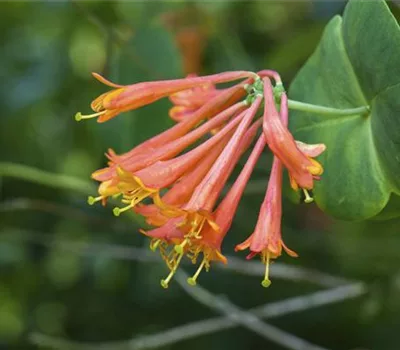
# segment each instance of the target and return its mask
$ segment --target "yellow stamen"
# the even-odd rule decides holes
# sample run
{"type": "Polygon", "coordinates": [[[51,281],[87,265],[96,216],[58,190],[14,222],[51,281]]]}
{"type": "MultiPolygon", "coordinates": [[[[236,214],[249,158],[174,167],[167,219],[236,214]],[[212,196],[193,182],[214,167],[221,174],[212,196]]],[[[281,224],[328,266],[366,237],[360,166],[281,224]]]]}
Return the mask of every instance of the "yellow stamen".
{"type": "Polygon", "coordinates": [[[305,189],[303,189],[304,195],[305,195],[305,199],[304,202],[307,203],[311,203],[315,200],[309,195],[309,192],[305,189]]]}
{"type": "Polygon", "coordinates": [[[268,288],[271,284],[271,280],[269,278],[269,269],[270,257],[270,253],[268,250],[265,257],[264,255],[265,271],[265,275],[263,280],[261,283],[261,284],[264,288],[268,288]]]}
{"type": "Polygon", "coordinates": [[[175,252],[177,252],[179,254],[183,254],[184,250],[184,246],[185,247],[188,242],[189,244],[189,240],[187,238],[180,244],[175,246],[174,248],[175,252]]]}
{"type": "Polygon", "coordinates": [[[121,181],[120,181],[118,185],[118,189],[123,193],[123,203],[129,203],[133,207],[135,206],[146,198],[149,197],[158,196],[159,190],[155,188],[150,188],[144,185],[144,184],[139,177],[133,176],[126,172],[120,168],[118,168],[117,171],[121,181]]]}
{"type": "Polygon", "coordinates": [[[100,112],[88,115],[82,115],[81,112],[76,113],[75,116],[75,120],[78,122],[82,120],[83,119],[88,119],[95,118],[104,114],[108,111],[105,110],[100,112]]]}
{"type": "Polygon", "coordinates": [[[97,202],[102,200],[104,197],[105,196],[92,197],[94,196],[89,196],[87,200],[88,204],[91,205],[92,205],[97,202]]]}
{"type": "Polygon", "coordinates": [[[207,219],[204,215],[201,214],[196,212],[197,213],[190,213],[187,217],[182,223],[178,224],[178,227],[186,227],[189,232],[185,235],[188,237],[197,239],[201,239],[203,237],[200,234],[207,219]]]}
{"type": "Polygon", "coordinates": [[[160,244],[161,242],[161,240],[160,239],[152,239],[150,242],[150,248],[154,253],[160,244]]]}
{"type": "Polygon", "coordinates": [[[134,207],[134,204],[132,203],[127,206],[122,208],[116,207],[113,209],[113,214],[118,217],[120,214],[134,207]]]}
{"type": "Polygon", "coordinates": [[[160,283],[163,288],[167,289],[169,285],[169,283],[176,272],[179,265],[183,256],[183,254],[179,254],[179,255],[167,278],[161,280],[160,283]]]}
{"type": "Polygon", "coordinates": [[[196,281],[200,273],[206,264],[207,261],[205,257],[202,262],[196,272],[193,276],[188,278],[187,281],[187,283],[193,286],[195,286],[197,283],[197,281],[196,281]]]}

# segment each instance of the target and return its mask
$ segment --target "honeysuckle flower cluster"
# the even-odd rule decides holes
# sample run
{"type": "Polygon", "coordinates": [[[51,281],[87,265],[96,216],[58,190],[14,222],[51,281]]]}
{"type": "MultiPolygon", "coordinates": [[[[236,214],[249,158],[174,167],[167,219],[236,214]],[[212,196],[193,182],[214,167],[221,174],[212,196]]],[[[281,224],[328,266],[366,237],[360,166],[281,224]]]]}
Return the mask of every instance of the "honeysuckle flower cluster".
{"type": "Polygon", "coordinates": [[[117,216],[126,211],[132,210],[143,216],[152,228],[140,231],[150,239],[150,248],[154,251],[158,250],[170,271],[169,275],[160,283],[166,289],[182,260],[187,258],[194,264],[198,264],[198,269],[188,282],[194,286],[202,269],[209,270],[212,261],[228,263],[221,250],[222,243],[231,226],[242,195],[262,152],[268,147],[274,156],[273,163],[266,192],[253,233],[245,240],[236,246],[236,251],[249,250],[248,259],[258,255],[265,266],[265,275],[261,285],[270,286],[269,273],[270,260],[280,256],[283,249],[290,257],[298,255],[284,244],[281,233],[282,199],[282,178],[283,168],[287,168],[292,189],[304,192],[306,202],[313,201],[309,191],[313,189],[314,180],[319,180],[323,170],[322,166],[314,159],[326,149],[324,144],[309,145],[295,140],[288,129],[288,100],[278,73],[265,70],[257,73],[245,71],[228,72],[200,77],[191,75],[183,79],[145,82],[125,86],[114,84],[97,74],[93,74],[96,79],[112,88],[94,100],[91,106],[95,113],[90,115],[75,114],[76,120],[96,118],[98,122],[105,122],[123,112],[133,110],[166,97],[174,104],[168,115],[177,123],[169,129],[138,145],[126,153],[117,155],[112,149],[107,152],[108,166],[94,172],[92,176],[99,184],[97,197],[89,197],[90,204],[100,201],[104,206],[109,197],[120,198],[122,206],[114,208],[113,212],[117,216]],[[241,157],[250,148],[250,153],[238,176],[224,196],[222,191],[227,185],[227,181],[241,157]],[[217,88],[219,83],[231,83],[231,87],[217,88]]]}

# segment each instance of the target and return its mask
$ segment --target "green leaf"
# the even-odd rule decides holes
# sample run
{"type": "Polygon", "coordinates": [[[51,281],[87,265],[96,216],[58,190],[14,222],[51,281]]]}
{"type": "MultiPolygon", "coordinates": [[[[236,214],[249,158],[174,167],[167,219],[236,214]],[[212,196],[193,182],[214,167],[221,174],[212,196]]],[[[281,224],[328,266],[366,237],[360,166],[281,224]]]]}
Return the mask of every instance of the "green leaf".
{"type": "MultiPolygon", "coordinates": [[[[317,203],[321,209],[338,218],[348,220],[361,220],[374,217],[384,209],[393,193],[400,195],[400,98],[400,29],[398,24],[384,1],[361,1],[353,0],[348,3],[343,18],[335,16],[327,26],[320,43],[316,50],[295,78],[289,91],[290,98],[303,102],[343,109],[369,105],[371,110],[370,115],[336,116],[320,115],[297,111],[291,112],[290,127],[297,139],[310,143],[324,142],[327,146],[327,150],[319,159],[326,169],[320,181],[316,183],[314,194],[317,203]]],[[[400,216],[399,200],[393,200],[390,209],[390,217],[400,216]]]]}

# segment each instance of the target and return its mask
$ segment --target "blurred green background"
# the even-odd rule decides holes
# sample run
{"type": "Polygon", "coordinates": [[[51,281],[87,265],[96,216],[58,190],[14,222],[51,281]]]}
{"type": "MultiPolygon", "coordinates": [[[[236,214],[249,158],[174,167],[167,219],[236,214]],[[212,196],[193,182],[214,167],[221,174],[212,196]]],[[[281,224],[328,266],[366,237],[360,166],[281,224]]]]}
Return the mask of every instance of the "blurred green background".
{"type": "MultiPolygon", "coordinates": [[[[0,150],[0,349],[86,348],[69,345],[48,347],[36,334],[85,343],[98,343],[133,339],[218,314],[192,299],[174,282],[167,291],[159,287],[159,280],[168,273],[157,254],[147,253],[148,241],[138,233],[138,225],[129,216],[113,217],[111,207],[87,206],[87,195],[95,194],[95,184],[89,180],[91,172],[105,164],[104,152],[110,147],[119,152],[123,152],[172,124],[167,113],[170,103],[164,100],[101,124],[91,121],[76,123],[73,118],[76,112],[88,113],[91,100],[107,89],[92,78],[91,72],[98,72],[120,84],[142,81],[182,77],[189,73],[210,74],[222,71],[274,69],[281,73],[286,87],[316,46],[324,27],[331,17],[344,11],[345,1],[216,1],[109,1],[11,1],[0,3],[0,70],[1,84],[0,150]]],[[[399,349],[400,307],[400,220],[347,223],[328,218],[313,205],[298,205],[287,200],[284,204],[283,235],[288,246],[300,254],[298,260],[283,256],[279,262],[368,283],[368,293],[358,298],[272,319],[267,322],[328,349],[399,349]]],[[[321,290],[318,283],[274,277],[272,286],[266,290],[260,287],[260,277],[215,267],[200,276],[201,285],[214,293],[224,295],[243,309],[321,290]]],[[[248,236],[254,228],[269,171],[263,165],[270,155],[264,154],[238,212],[233,228],[224,243],[224,253],[232,255],[234,245],[248,236]]],[[[166,345],[161,349],[284,349],[245,329],[236,328],[166,345]]],[[[390,4],[398,19],[399,8],[390,4]]],[[[184,270],[192,272],[193,266],[185,266],[184,270]]],[[[131,349],[126,342],[121,348],[131,349]]]]}

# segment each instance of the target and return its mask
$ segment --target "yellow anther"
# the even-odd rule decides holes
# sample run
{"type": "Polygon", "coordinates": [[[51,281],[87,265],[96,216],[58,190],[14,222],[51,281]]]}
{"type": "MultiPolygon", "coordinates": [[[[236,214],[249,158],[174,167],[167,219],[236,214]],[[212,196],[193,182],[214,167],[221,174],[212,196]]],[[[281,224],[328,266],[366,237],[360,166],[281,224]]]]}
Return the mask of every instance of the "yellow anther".
{"type": "Polygon", "coordinates": [[[90,205],[92,205],[97,202],[102,200],[105,197],[101,196],[96,197],[90,196],[89,196],[87,200],[87,203],[90,205]]]}
{"type": "Polygon", "coordinates": [[[188,278],[187,281],[188,284],[194,286],[197,284],[197,279],[202,270],[206,264],[207,261],[205,257],[202,262],[196,272],[193,276],[188,278]]]}
{"type": "Polygon", "coordinates": [[[197,239],[201,239],[202,237],[200,234],[206,221],[206,217],[205,217],[200,214],[196,214],[192,222],[191,220],[191,228],[188,234],[189,236],[197,239]]]}
{"type": "Polygon", "coordinates": [[[181,244],[177,245],[175,245],[174,250],[179,254],[183,254],[184,250],[185,247],[188,242],[189,242],[188,239],[185,239],[181,244]]]}
{"type": "Polygon", "coordinates": [[[265,256],[264,255],[265,263],[265,273],[264,278],[261,283],[261,285],[265,288],[269,287],[271,284],[271,282],[269,278],[269,269],[270,257],[270,253],[268,250],[265,256]]]}
{"type": "Polygon", "coordinates": [[[83,119],[90,119],[95,118],[104,114],[108,111],[105,110],[100,112],[88,115],[82,115],[81,112],[77,112],[75,115],[75,120],[78,122],[82,120],[83,119]]]}
{"type": "MultiPolygon", "coordinates": [[[[165,289],[167,289],[169,287],[168,283],[169,283],[169,279],[168,281],[166,280],[171,278],[170,277],[169,275],[167,278],[168,279],[162,279],[160,282],[161,286],[165,289]]],[[[172,276],[171,277],[172,279],[172,276]]]]}
{"type": "Polygon", "coordinates": [[[311,203],[315,200],[309,195],[309,192],[305,189],[303,189],[303,192],[305,196],[305,198],[304,202],[307,203],[311,203]]]}
{"type": "Polygon", "coordinates": [[[268,288],[271,284],[271,281],[268,279],[264,279],[261,283],[261,284],[264,288],[268,288]]]}
{"type": "Polygon", "coordinates": [[[113,214],[118,217],[120,214],[132,208],[133,207],[135,206],[132,203],[127,206],[122,208],[116,207],[113,209],[113,214]]]}
{"type": "Polygon", "coordinates": [[[163,288],[167,289],[169,285],[169,283],[176,272],[179,265],[183,256],[183,254],[179,254],[179,256],[171,270],[167,278],[161,280],[160,283],[163,288]]]}

